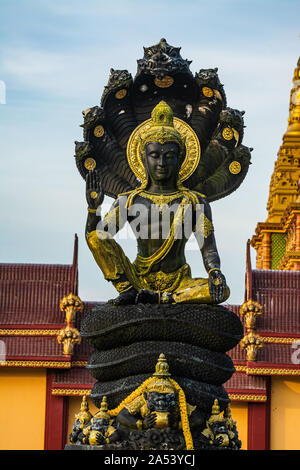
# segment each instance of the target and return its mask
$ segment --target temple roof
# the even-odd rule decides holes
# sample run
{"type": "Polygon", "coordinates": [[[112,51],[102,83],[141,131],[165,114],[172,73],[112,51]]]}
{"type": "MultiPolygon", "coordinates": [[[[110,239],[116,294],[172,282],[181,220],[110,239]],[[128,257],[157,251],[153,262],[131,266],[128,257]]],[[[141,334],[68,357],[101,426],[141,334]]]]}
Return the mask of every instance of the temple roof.
{"type": "Polygon", "coordinates": [[[260,332],[284,335],[300,336],[300,271],[276,270],[252,270],[252,296],[253,300],[257,301],[262,305],[264,313],[257,320],[257,328],[260,332]]]}
{"type": "Polygon", "coordinates": [[[72,265],[28,264],[12,264],[0,263],[0,325],[5,328],[34,327],[56,328],[61,326],[64,322],[64,317],[58,306],[62,297],[72,292],[76,294],[78,290],[78,276],[77,257],[78,243],[77,236],[75,236],[73,260],[72,265]]]}
{"type": "Polygon", "coordinates": [[[42,265],[30,264],[26,265],[8,264],[0,264],[0,287],[1,293],[0,306],[1,324],[6,326],[29,325],[44,325],[51,326],[62,325],[64,318],[59,308],[59,304],[61,297],[75,290],[74,281],[74,269],[73,265],[42,265]]]}

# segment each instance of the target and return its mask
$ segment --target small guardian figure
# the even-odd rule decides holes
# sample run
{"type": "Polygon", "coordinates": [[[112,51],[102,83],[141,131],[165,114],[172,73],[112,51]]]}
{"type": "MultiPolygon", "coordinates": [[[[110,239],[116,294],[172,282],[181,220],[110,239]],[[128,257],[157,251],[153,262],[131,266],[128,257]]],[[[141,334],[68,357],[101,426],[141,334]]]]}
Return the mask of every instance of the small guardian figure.
{"type": "MultiPolygon", "coordinates": [[[[107,399],[104,395],[100,409],[93,417],[90,413],[84,415],[84,420],[80,419],[83,415],[76,415],[76,420],[73,427],[73,431],[70,435],[70,442],[77,444],[94,445],[105,445],[117,441],[120,437],[117,429],[115,426],[115,420],[108,413],[107,399]]],[[[87,403],[85,400],[82,404],[81,408],[85,407],[86,411],[87,403]]]]}
{"type": "Polygon", "coordinates": [[[76,444],[81,443],[83,435],[83,430],[92,417],[92,414],[90,413],[88,404],[86,396],[83,396],[79,413],[75,415],[75,423],[73,424],[72,431],[69,436],[69,439],[71,443],[76,444]]]}
{"type": "MultiPolygon", "coordinates": [[[[178,391],[178,385],[170,379],[169,367],[164,354],[160,354],[155,370],[152,377],[145,386],[139,395],[124,405],[124,407],[117,416],[117,421],[124,429],[144,431],[150,429],[162,429],[170,428],[176,430],[182,430],[182,419],[180,405],[180,399],[178,391]]],[[[189,427],[192,428],[201,424],[201,418],[197,411],[195,406],[185,403],[189,427]]]]}

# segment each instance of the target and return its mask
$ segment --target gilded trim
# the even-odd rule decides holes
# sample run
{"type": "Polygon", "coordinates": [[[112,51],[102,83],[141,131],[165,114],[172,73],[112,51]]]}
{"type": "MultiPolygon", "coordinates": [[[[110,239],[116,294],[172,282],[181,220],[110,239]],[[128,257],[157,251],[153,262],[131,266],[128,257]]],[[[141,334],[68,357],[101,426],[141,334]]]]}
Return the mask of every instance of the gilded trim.
{"type": "MultiPolygon", "coordinates": [[[[53,389],[52,390],[52,395],[63,396],[88,396],[91,394],[91,390],[87,389],[65,389],[55,388],[53,389]]],[[[264,395],[244,394],[239,394],[229,393],[228,395],[230,399],[230,400],[243,401],[249,401],[266,402],[268,398],[264,395]]]]}
{"type": "Polygon", "coordinates": [[[296,369],[282,368],[277,368],[255,367],[251,367],[245,366],[235,365],[235,368],[237,372],[244,372],[248,375],[291,375],[295,376],[300,375],[300,368],[296,369]]]}
{"type": "Polygon", "coordinates": [[[265,336],[261,335],[263,339],[264,343],[268,343],[283,344],[292,344],[296,341],[299,341],[300,339],[300,338],[281,337],[273,337],[265,336]]]}
{"type": "Polygon", "coordinates": [[[262,402],[266,402],[267,400],[267,396],[265,395],[238,394],[231,394],[229,393],[228,395],[230,399],[230,400],[241,401],[249,401],[262,402]]]}
{"type": "Polygon", "coordinates": [[[0,362],[0,366],[5,367],[3,366],[10,367],[36,367],[57,368],[70,368],[71,366],[70,362],[56,361],[23,361],[10,360],[6,361],[0,362]]]}
{"type": "Polygon", "coordinates": [[[281,369],[271,368],[258,368],[260,367],[254,368],[249,368],[251,367],[247,368],[247,374],[258,375],[300,375],[300,368],[298,369],[287,369],[279,368],[281,369]]]}
{"type": "Polygon", "coordinates": [[[71,363],[71,366],[74,367],[86,367],[88,363],[87,361],[75,361],[71,363]]]}
{"type": "Polygon", "coordinates": [[[247,366],[236,365],[234,366],[236,371],[239,372],[247,372],[247,366]]]}
{"type": "Polygon", "coordinates": [[[0,329],[0,336],[56,336],[60,330],[59,328],[57,329],[0,329]]]}
{"type": "Polygon", "coordinates": [[[91,392],[91,390],[89,389],[64,389],[54,388],[51,393],[53,394],[51,395],[68,396],[89,396],[91,392]]]}

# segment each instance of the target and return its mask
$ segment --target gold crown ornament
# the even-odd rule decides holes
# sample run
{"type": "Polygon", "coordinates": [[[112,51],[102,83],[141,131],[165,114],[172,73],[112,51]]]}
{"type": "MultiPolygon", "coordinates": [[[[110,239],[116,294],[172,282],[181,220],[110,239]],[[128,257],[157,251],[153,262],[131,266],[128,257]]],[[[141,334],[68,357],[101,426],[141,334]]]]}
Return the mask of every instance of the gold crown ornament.
{"type": "Polygon", "coordinates": [[[167,362],[164,354],[160,354],[158,361],[155,368],[155,371],[153,375],[153,380],[148,384],[146,388],[147,392],[172,393],[176,393],[176,389],[171,382],[169,378],[171,375],[169,372],[169,366],[167,362]]]}
{"type": "Polygon", "coordinates": [[[162,101],[152,110],[151,116],[151,125],[142,138],[141,136],[141,152],[144,152],[145,146],[150,142],[158,142],[162,144],[169,142],[176,142],[180,149],[181,154],[183,153],[185,145],[185,140],[177,130],[174,126],[174,119],[173,112],[170,106],[166,102],[162,101]]]}
{"type": "Polygon", "coordinates": [[[90,413],[88,404],[86,396],[83,396],[79,413],[75,415],[75,418],[79,420],[82,424],[85,424],[89,422],[92,417],[92,414],[90,413]]]}
{"type": "Polygon", "coordinates": [[[211,424],[215,422],[224,422],[225,420],[224,416],[220,413],[220,407],[217,399],[215,399],[212,408],[211,415],[208,420],[207,423],[207,424],[211,424]]]}
{"type": "Polygon", "coordinates": [[[107,398],[108,397],[104,396],[101,402],[100,410],[94,415],[94,419],[101,419],[110,420],[110,416],[108,413],[108,407],[107,398]]]}

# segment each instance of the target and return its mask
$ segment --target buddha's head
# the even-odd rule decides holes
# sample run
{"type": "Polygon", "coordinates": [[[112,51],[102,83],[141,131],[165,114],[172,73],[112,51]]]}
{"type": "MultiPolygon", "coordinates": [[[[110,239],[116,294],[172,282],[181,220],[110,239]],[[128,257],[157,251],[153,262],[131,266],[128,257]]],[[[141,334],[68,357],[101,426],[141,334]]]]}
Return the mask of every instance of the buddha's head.
{"type": "Polygon", "coordinates": [[[148,182],[160,183],[173,182],[175,187],[178,177],[179,171],[185,156],[185,143],[179,132],[175,129],[173,121],[173,112],[166,102],[162,101],[153,109],[151,116],[151,124],[148,130],[143,137],[141,144],[141,151],[144,165],[148,175],[148,182]]]}

